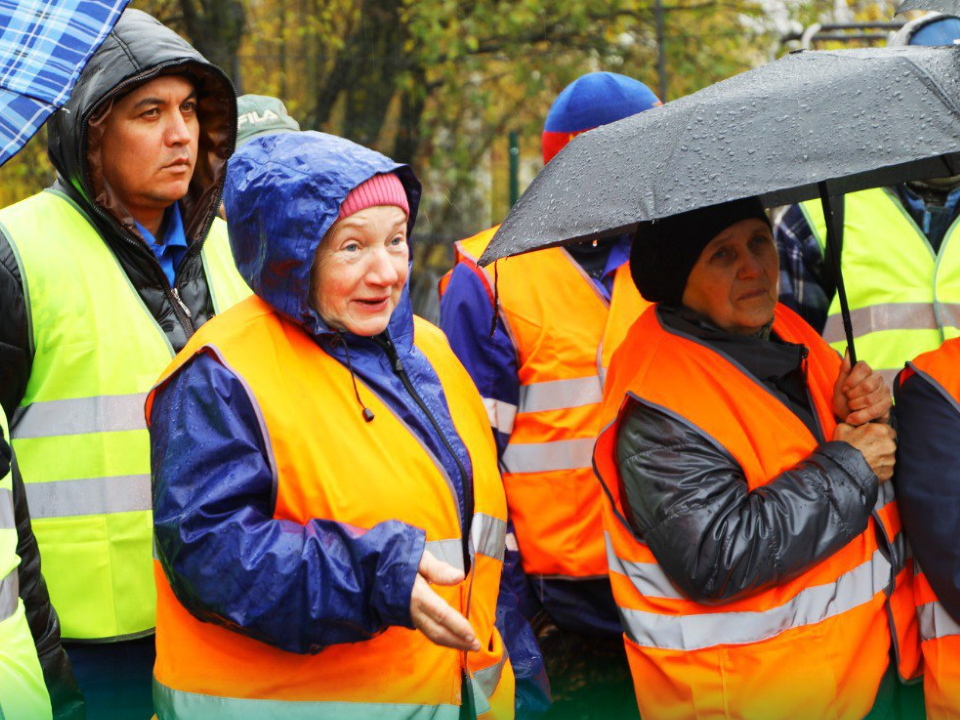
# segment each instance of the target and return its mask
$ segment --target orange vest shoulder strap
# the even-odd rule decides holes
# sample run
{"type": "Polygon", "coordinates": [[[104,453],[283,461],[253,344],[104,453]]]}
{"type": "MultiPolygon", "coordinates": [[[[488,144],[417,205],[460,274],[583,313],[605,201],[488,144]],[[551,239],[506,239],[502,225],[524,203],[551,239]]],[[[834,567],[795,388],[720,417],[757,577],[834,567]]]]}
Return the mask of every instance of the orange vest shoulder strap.
{"type": "MultiPolygon", "coordinates": [[[[495,294],[493,281],[488,271],[479,265],[480,258],[501,225],[497,225],[473,236],[454,243],[454,265],[462,264],[469,268],[477,275],[485,289],[492,304],[494,303],[495,294]]],[[[440,280],[438,284],[438,290],[441,298],[446,291],[452,274],[452,270],[446,273],[440,280]]]]}
{"type": "Polygon", "coordinates": [[[250,295],[224,312],[211,319],[201,327],[197,331],[161,374],[146,399],[145,412],[149,424],[154,395],[157,389],[169,381],[172,376],[195,355],[204,351],[213,337],[222,338],[244,333],[251,327],[257,328],[258,324],[251,321],[265,315],[276,315],[275,309],[255,295],[250,295]]]}
{"type": "Polygon", "coordinates": [[[905,370],[899,375],[899,383],[900,387],[912,374],[920,374],[960,410],[960,372],[956,369],[960,367],[960,337],[944,342],[938,349],[921,354],[912,361],[907,363],[905,370]]]}

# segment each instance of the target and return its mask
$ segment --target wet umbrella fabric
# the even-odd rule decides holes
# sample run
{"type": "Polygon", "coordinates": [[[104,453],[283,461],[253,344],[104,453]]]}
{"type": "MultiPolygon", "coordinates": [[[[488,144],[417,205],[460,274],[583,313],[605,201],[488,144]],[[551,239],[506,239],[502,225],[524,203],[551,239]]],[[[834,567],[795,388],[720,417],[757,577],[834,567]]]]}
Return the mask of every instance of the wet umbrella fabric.
{"type": "Polygon", "coordinates": [[[483,262],[544,247],[628,232],[642,222],[745,197],[759,196],[767,207],[816,198],[820,182],[827,182],[832,195],[919,178],[954,175],[960,171],[960,119],[960,48],[910,47],[801,52],[721,82],[686,97],[578,136],[542,171],[512,209],[482,258],[483,262]]]}
{"type": "MultiPolygon", "coordinates": [[[[512,209],[481,259],[482,263],[540,248],[630,232],[643,222],[746,197],[757,196],[769,207],[923,178],[960,174],[960,107],[960,47],[912,47],[800,52],[711,86],[689,96],[578,136],[544,168],[512,209]]],[[[839,247],[843,225],[827,207],[830,246],[839,247]]],[[[841,276],[837,273],[841,305],[846,308],[841,276]]]]}
{"type": "Polygon", "coordinates": [[[6,162],[26,143],[53,112],[67,101],[83,67],[112,29],[129,0],[0,0],[0,165],[6,162]]]}
{"type": "Polygon", "coordinates": [[[896,10],[895,15],[910,11],[934,11],[949,15],[960,16],[960,0],[905,0],[896,10]]]}

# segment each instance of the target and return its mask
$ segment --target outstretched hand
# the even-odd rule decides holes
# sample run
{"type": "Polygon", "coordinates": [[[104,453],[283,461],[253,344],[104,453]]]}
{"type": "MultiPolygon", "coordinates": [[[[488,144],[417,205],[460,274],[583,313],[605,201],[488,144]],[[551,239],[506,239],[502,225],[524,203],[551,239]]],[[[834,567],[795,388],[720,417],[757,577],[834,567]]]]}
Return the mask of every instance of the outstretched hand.
{"type": "Polygon", "coordinates": [[[892,404],[891,395],[880,373],[871,369],[867,362],[859,361],[852,369],[848,350],[844,356],[839,375],[834,387],[833,410],[836,416],[843,422],[852,426],[857,426],[874,421],[887,422],[892,404]]]}
{"type": "Polygon", "coordinates": [[[463,572],[433,556],[429,551],[425,551],[419,565],[411,596],[411,616],[414,626],[436,645],[462,650],[479,651],[480,645],[468,620],[452,607],[431,588],[430,584],[445,586],[453,586],[465,580],[463,572]]]}

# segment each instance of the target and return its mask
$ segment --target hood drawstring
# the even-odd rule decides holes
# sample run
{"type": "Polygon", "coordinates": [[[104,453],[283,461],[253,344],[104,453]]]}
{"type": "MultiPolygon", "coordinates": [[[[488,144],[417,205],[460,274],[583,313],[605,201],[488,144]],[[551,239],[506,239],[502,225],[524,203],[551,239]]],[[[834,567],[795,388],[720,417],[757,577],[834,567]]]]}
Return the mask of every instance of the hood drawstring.
{"type": "Polygon", "coordinates": [[[362,410],[362,415],[365,421],[369,423],[374,420],[375,416],[372,410],[367,407],[363,402],[359,394],[358,388],[355,375],[350,358],[349,346],[345,339],[342,335],[340,331],[336,331],[335,337],[342,343],[345,351],[347,368],[350,374],[356,399],[362,410]]]}

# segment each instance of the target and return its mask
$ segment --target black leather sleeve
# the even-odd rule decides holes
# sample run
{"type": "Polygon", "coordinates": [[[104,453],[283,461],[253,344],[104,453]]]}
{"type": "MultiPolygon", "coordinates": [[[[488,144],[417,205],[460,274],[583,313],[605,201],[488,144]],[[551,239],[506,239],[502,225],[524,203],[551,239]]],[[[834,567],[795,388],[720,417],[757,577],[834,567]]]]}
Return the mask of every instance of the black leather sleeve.
{"type": "MultiPolygon", "coordinates": [[[[54,720],[86,720],[84,698],[75,680],[70,662],[61,644],[60,626],[58,617],[51,603],[46,584],[41,572],[41,562],[37,542],[32,530],[23,482],[14,458],[13,465],[13,492],[18,543],[17,552],[21,560],[18,570],[20,597],[23,601],[27,618],[35,643],[45,682],[51,697],[54,720]]],[[[6,442],[0,440],[5,451],[10,452],[6,442]]]]}
{"type": "Polygon", "coordinates": [[[0,403],[8,419],[12,418],[25,392],[30,373],[32,359],[30,350],[29,329],[26,304],[19,270],[12,248],[0,229],[0,315],[0,403]]]}
{"type": "Polygon", "coordinates": [[[732,456],[683,420],[632,400],[618,434],[618,458],[628,521],[649,547],[666,573],[686,596],[701,602],[726,602],[795,577],[844,546],[865,529],[877,497],[877,479],[859,451],[844,442],[830,442],[820,445],[813,453],[760,488],[750,491],[744,473],[732,456]]]}

